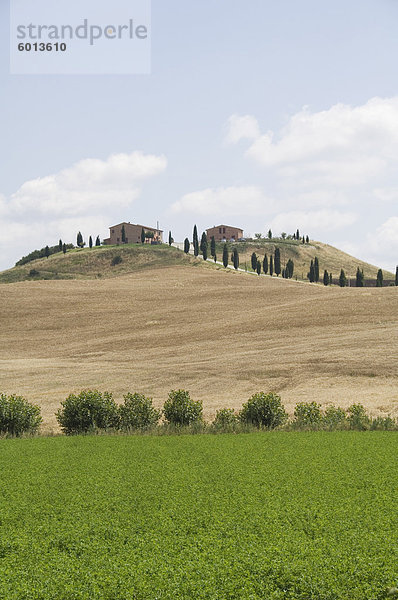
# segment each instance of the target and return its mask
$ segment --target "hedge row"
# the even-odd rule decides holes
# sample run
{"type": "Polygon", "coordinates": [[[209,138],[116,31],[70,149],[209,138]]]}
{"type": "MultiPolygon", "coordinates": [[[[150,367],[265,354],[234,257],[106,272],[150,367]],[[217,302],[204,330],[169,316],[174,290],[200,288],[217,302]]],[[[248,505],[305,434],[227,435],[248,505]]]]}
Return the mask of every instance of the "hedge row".
{"type": "MultiPolygon", "coordinates": [[[[240,432],[254,429],[317,430],[334,430],[341,429],[364,430],[398,430],[398,420],[389,416],[371,418],[362,404],[353,404],[346,410],[332,405],[323,410],[319,403],[298,403],[295,408],[294,417],[290,420],[278,394],[260,392],[253,395],[238,412],[230,408],[219,409],[212,423],[204,423],[202,402],[191,399],[188,390],[171,390],[162,410],[155,409],[152,399],[137,393],[126,393],[120,406],[116,403],[111,393],[94,390],[84,390],[77,395],[71,393],[62,404],[55,416],[64,434],[68,435],[94,433],[110,431],[135,432],[150,431],[160,433],[180,431],[185,427],[191,432],[240,432]],[[163,417],[163,424],[159,424],[163,417]]],[[[19,436],[24,433],[36,434],[42,421],[39,407],[30,403],[20,396],[0,394],[0,435],[19,436]]]]}

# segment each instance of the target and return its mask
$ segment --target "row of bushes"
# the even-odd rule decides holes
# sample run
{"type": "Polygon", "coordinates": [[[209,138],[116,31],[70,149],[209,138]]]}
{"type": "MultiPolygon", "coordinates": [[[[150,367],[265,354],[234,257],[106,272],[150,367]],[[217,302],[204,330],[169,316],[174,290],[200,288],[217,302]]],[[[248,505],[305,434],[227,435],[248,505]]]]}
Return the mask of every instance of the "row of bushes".
{"type": "MultiPolygon", "coordinates": [[[[162,410],[155,409],[152,400],[141,393],[126,394],[122,405],[116,403],[111,393],[94,390],[86,390],[77,395],[71,394],[61,403],[61,407],[55,415],[62,431],[67,435],[108,431],[121,431],[128,432],[161,430],[165,432],[189,428],[191,432],[238,432],[252,429],[329,430],[345,429],[360,430],[398,430],[398,420],[391,417],[370,417],[362,404],[353,404],[346,410],[339,407],[329,406],[324,411],[319,403],[298,403],[295,408],[294,417],[290,420],[278,394],[261,392],[253,395],[238,412],[229,408],[218,410],[212,423],[204,423],[202,402],[191,399],[189,392],[182,390],[171,390],[162,410]],[[163,417],[163,425],[158,424],[163,417]]],[[[23,432],[33,434],[37,432],[42,421],[39,407],[31,404],[20,396],[0,394],[0,435],[20,436],[23,432]]]]}

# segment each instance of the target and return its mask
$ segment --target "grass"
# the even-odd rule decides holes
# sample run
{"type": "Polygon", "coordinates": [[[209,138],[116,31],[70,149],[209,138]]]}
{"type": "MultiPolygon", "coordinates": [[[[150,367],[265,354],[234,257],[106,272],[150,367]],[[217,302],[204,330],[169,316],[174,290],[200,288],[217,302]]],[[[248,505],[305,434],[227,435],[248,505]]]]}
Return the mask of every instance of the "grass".
{"type": "Polygon", "coordinates": [[[129,244],[121,246],[107,246],[68,250],[66,254],[60,253],[52,255],[48,258],[42,258],[0,273],[0,283],[12,283],[29,280],[41,280],[86,279],[110,278],[133,272],[176,265],[186,265],[195,262],[193,258],[167,245],[144,245],[129,244]],[[112,261],[119,256],[123,260],[118,264],[112,266],[112,261]],[[32,270],[39,274],[30,275],[32,270]]]}
{"type": "Polygon", "coordinates": [[[10,600],[92,600],[197,599],[348,600],[380,600],[387,597],[387,590],[398,582],[397,520],[395,514],[396,435],[392,433],[279,433],[239,435],[162,437],[82,437],[0,441],[0,462],[2,466],[0,505],[0,598],[10,600]]]}
{"type": "Polygon", "coordinates": [[[398,354],[390,351],[396,344],[398,317],[396,309],[398,288],[334,288],[249,276],[243,273],[182,265],[136,271],[119,277],[74,281],[32,281],[0,286],[2,325],[0,333],[0,367],[1,391],[8,394],[16,393],[41,406],[46,430],[56,429],[55,411],[70,393],[89,388],[113,391],[118,402],[126,392],[139,392],[152,397],[156,406],[161,407],[171,389],[188,389],[193,399],[203,400],[205,420],[213,420],[216,410],[223,407],[238,408],[253,394],[260,391],[281,393],[283,403],[291,414],[296,403],[315,401],[326,407],[330,403],[345,407],[361,401],[372,414],[398,414],[398,354]]]}

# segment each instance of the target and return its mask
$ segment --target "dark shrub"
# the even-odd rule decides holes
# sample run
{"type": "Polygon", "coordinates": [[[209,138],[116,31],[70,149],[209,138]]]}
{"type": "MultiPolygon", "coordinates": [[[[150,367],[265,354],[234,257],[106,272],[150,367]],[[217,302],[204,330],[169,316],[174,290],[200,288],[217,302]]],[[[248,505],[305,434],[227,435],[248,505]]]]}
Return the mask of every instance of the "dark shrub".
{"type": "Polygon", "coordinates": [[[21,396],[0,394],[0,434],[5,435],[19,436],[23,433],[28,433],[32,434],[36,433],[42,421],[39,407],[30,403],[21,396]]]}
{"type": "Polygon", "coordinates": [[[201,401],[195,401],[191,399],[188,391],[182,390],[173,390],[169,393],[168,400],[164,403],[163,412],[166,421],[170,424],[179,426],[190,425],[196,422],[202,421],[202,415],[203,409],[201,401]]]}
{"type": "Polygon", "coordinates": [[[128,393],[124,397],[124,404],[120,405],[119,409],[120,423],[121,428],[126,430],[131,429],[148,429],[157,425],[161,415],[161,411],[156,410],[153,406],[152,399],[146,397],[142,394],[135,393],[135,394],[128,393]]]}
{"type": "Polygon", "coordinates": [[[281,402],[280,396],[273,393],[266,394],[262,392],[255,394],[244,404],[239,414],[239,418],[242,423],[251,424],[257,427],[263,427],[272,429],[285,423],[288,416],[281,402]]]}
{"type": "Polygon", "coordinates": [[[112,266],[115,266],[121,263],[122,263],[123,258],[119,255],[117,255],[113,257],[111,263],[112,266]]]}
{"type": "Polygon", "coordinates": [[[29,277],[35,277],[40,275],[40,272],[35,269],[31,269],[29,272],[29,277]]]}
{"type": "Polygon", "coordinates": [[[63,432],[68,435],[91,432],[101,429],[105,430],[118,427],[118,408],[110,392],[102,393],[96,390],[84,390],[78,395],[70,394],[61,404],[62,408],[56,413],[56,418],[63,432]]]}

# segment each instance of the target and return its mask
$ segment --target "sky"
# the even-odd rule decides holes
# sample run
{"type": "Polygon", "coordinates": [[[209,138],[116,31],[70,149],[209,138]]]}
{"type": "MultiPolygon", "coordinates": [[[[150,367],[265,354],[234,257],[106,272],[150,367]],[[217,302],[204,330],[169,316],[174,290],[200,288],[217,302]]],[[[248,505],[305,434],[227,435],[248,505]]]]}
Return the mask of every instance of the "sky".
{"type": "Polygon", "coordinates": [[[203,0],[199,2],[175,0],[152,0],[151,40],[152,64],[150,75],[10,75],[10,21],[8,0],[0,0],[0,269],[8,268],[33,249],[57,244],[59,240],[75,243],[77,233],[107,238],[109,226],[125,221],[160,227],[179,241],[191,236],[194,223],[201,230],[221,223],[241,227],[247,235],[300,231],[386,269],[394,270],[398,262],[398,8],[397,0],[333,0],[279,0],[203,0]]]}

